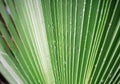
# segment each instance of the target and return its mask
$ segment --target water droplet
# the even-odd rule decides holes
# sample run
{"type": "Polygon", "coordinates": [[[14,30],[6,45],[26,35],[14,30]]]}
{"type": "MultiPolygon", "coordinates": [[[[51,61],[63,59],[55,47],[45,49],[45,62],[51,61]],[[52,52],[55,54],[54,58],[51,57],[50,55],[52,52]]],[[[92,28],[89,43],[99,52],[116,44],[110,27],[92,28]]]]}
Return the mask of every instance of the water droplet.
{"type": "Polygon", "coordinates": [[[92,36],[91,31],[88,31],[89,38],[90,37],[92,36]]]}
{"type": "Polygon", "coordinates": [[[83,9],[83,13],[85,11],[84,7],[83,9]]]}
{"type": "Polygon", "coordinates": [[[59,80],[60,82],[60,77],[59,80]]]}
{"type": "Polygon", "coordinates": [[[109,23],[109,26],[111,26],[111,23],[109,23]]]}
{"type": "Polygon", "coordinates": [[[96,63],[94,67],[96,68],[97,67],[96,63]]]}
{"type": "Polygon", "coordinates": [[[56,41],[54,39],[53,41],[54,45],[56,41]]]}
{"type": "Polygon", "coordinates": [[[110,74],[112,74],[112,71],[110,71],[110,74]]]}
{"type": "Polygon", "coordinates": [[[64,67],[64,71],[65,73],[65,69],[64,67]]]}
{"type": "Polygon", "coordinates": [[[111,78],[111,74],[109,74],[109,78],[111,78]]]}
{"type": "Polygon", "coordinates": [[[107,60],[105,59],[102,61],[105,62],[107,60]]]}
{"type": "Polygon", "coordinates": [[[50,24],[48,26],[50,29],[50,24]]]}
{"type": "Polygon", "coordinates": [[[90,15],[87,17],[90,18],[90,15]]]}
{"type": "Polygon", "coordinates": [[[64,65],[66,65],[66,61],[64,61],[64,65]]]}
{"type": "Polygon", "coordinates": [[[101,83],[104,83],[104,80],[101,80],[101,83]]]}
{"type": "Polygon", "coordinates": [[[54,65],[53,68],[54,72],[56,70],[54,65]]]}
{"type": "Polygon", "coordinates": [[[6,10],[9,15],[11,15],[11,12],[8,6],[6,6],[6,10]]]}
{"type": "Polygon", "coordinates": [[[38,83],[40,83],[40,80],[38,80],[38,83]]]}
{"type": "Polygon", "coordinates": [[[49,29],[54,29],[53,24],[50,24],[48,25],[49,29]]]}
{"type": "Polygon", "coordinates": [[[80,17],[81,18],[82,18],[81,14],[80,17]]]}
{"type": "Polygon", "coordinates": [[[52,45],[49,46],[52,48],[52,45]]]}
{"type": "Polygon", "coordinates": [[[92,3],[90,3],[90,7],[92,7],[92,3]]]}
{"type": "Polygon", "coordinates": [[[86,3],[87,2],[84,2],[84,6],[86,3]]]}

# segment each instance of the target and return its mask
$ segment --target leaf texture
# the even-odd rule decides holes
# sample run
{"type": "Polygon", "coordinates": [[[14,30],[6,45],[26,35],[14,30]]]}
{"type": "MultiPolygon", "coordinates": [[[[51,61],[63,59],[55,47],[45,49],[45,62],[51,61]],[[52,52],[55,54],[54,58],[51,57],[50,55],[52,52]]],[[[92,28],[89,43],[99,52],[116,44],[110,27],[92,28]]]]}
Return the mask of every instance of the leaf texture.
{"type": "Polygon", "coordinates": [[[120,0],[10,0],[0,0],[0,72],[7,80],[11,84],[119,84],[120,82],[120,22],[120,0]]]}

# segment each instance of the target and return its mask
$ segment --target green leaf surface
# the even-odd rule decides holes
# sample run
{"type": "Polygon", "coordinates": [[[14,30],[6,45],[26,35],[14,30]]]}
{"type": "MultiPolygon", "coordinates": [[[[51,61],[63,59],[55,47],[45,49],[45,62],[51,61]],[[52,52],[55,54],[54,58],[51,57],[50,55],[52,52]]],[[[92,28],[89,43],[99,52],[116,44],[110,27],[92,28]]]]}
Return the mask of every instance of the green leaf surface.
{"type": "Polygon", "coordinates": [[[6,79],[10,84],[119,84],[120,82],[120,33],[120,0],[0,0],[0,72],[6,79]]]}

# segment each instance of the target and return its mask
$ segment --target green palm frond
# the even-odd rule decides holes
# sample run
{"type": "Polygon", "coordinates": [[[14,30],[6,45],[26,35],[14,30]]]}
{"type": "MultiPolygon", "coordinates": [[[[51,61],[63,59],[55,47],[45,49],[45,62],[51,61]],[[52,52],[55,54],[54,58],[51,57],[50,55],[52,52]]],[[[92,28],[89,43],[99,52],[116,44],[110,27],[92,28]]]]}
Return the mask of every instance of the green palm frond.
{"type": "Polygon", "coordinates": [[[120,0],[0,0],[0,72],[6,79],[10,84],[119,84],[120,82],[120,0]]]}

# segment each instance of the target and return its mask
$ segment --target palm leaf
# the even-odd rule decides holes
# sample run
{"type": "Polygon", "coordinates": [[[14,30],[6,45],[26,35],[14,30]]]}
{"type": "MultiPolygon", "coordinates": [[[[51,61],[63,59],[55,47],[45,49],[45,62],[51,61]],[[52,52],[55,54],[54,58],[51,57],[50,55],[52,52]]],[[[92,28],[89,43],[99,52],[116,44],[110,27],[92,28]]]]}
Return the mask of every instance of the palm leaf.
{"type": "Polygon", "coordinates": [[[0,0],[0,72],[6,79],[9,83],[14,84],[97,84],[101,83],[106,84],[110,83],[111,84],[119,84],[120,82],[119,78],[120,78],[120,45],[120,0],[0,0]]]}

